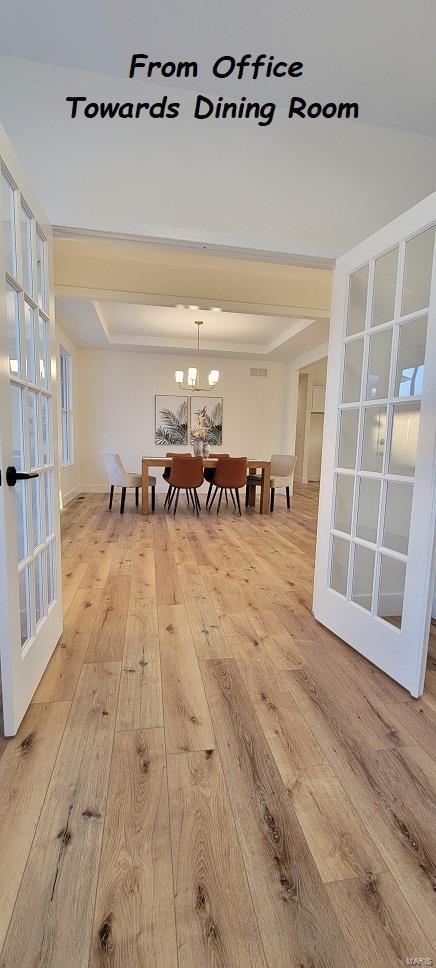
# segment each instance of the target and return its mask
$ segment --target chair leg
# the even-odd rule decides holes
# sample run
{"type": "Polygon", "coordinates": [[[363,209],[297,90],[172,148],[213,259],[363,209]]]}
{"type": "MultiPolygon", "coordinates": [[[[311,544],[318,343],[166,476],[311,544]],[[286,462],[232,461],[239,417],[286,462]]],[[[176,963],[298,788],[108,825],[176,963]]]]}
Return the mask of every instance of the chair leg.
{"type": "Polygon", "coordinates": [[[172,488],[169,484],[168,488],[164,504],[164,508],[166,508],[170,499],[172,491],[172,488]]]}
{"type": "Polygon", "coordinates": [[[120,508],[120,513],[123,514],[124,512],[126,493],[126,487],[122,487],[121,503],[120,508]]]}
{"type": "Polygon", "coordinates": [[[239,490],[237,489],[235,489],[236,496],[239,513],[240,517],[241,515],[241,507],[240,503],[239,490]]]}
{"type": "Polygon", "coordinates": [[[223,488],[220,488],[220,494],[217,509],[217,516],[219,513],[221,504],[223,493],[223,488]]]}
{"type": "Polygon", "coordinates": [[[174,509],[174,516],[175,516],[177,509],[180,491],[179,487],[178,489],[177,487],[177,491],[174,509]]]}
{"type": "Polygon", "coordinates": [[[270,508],[270,512],[273,512],[274,508],[275,488],[271,488],[270,508]]]}
{"type": "Polygon", "coordinates": [[[290,493],[290,489],[288,485],[286,488],[287,507],[289,510],[291,506],[290,493]]]}
{"type": "Polygon", "coordinates": [[[109,510],[113,509],[112,508],[113,499],[114,493],[114,485],[111,485],[110,491],[109,506],[109,510]]]}
{"type": "Polygon", "coordinates": [[[152,510],[153,514],[155,512],[156,492],[155,485],[152,485],[152,510]]]}
{"type": "Polygon", "coordinates": [[[187,502],[188,508],[190,507],[190,501],[189,490],[187,489],[185,490],[187,502]]]}
{"type": "Polygon", "coordinates": [[[208,506],[212,490],[213,486],[213,485],[212,481],[209,485],[208,494],[207,493],[206,504],[206,509],[208,509],[208,506]]]}
{"type": "Polygon", "coordinates": [[[225,495],[226,503],[228,506],[228,498],[227,489],[225,489],[225,495]]]}
{"type": "Polygon", "coordinates": [[[168,511],[171,509],[172,503],[176,493],[176,488],[171,488],[171,493],[168,505],[168,511]]]}
{"type": "Polygon", "coordinates": [[[218,491],[218,487],[216,485],[211,501],[210,501],[208,510],[211,511],[214,501],[218,491]]]}
{"type": "Polygon", "coordinates": [[[245,506],[248,507],[249,501],[249,486],[247,482],[245,490],[245,506]]]}
{"type": "Polygon", "coordinates": [[[230,493],[232,500],[234,509],[236,510],[236,507],[235,498],[233,494],[233,490],[231,489],[230,488],[230,493]]]}
{"type": "Polygon", "coordinates": [[[136,487],[135,490],[135,502],[137,508],[139,505],[139,487],[136,487]]]}
{"type": "Polygon", "coordinates": [[[197,516],[198,518],[201,507],[199,499],[196,488],[194,490],[195,508],[197,516]]]}

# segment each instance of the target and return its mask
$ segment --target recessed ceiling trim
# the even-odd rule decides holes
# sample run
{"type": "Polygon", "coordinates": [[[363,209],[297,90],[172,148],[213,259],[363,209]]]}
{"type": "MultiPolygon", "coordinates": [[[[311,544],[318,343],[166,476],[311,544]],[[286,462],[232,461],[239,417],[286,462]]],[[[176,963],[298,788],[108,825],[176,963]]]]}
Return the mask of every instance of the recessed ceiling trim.
{"type": "MultiPolygon", "coordinates": [[[[171,308],[176,308],[176,302],[183,303],[183,297],[173,293],[145,292],[139,291],[99,289],[67,285],[55,285],[55,294],[59,297],[63,296],[91,300],[89,301],[120,302],[141,305],[161,306],[171,308]]],[[[330,310],[322,307],[310,307],[265,303],[250,303],[233,299],[224,301],[221,297],[220,304],[223,312],[227,311],[255,315],[266,315],[302,318],[311,320],[315,317],[329,319],[330,310]]],[[[198,297],[197,300],[200,310],[210,310],[211,298],[198,297]]]]}
{"type": "Polygon", "coordinates": [[[261,250],[243,247],[227,246],[210,242],[137,235],[80,228],[76,227],[53,225],[53,235],[57,238],[72,238],[84,240],[88,239],[135,243],[144,246],[169,250],[176,250],[192,253],[204,252],[205,254],[237,259],[257,261],[321,269],[333,269],[335,265],[335,260],[330,258],[267,250],[261,250]]]}

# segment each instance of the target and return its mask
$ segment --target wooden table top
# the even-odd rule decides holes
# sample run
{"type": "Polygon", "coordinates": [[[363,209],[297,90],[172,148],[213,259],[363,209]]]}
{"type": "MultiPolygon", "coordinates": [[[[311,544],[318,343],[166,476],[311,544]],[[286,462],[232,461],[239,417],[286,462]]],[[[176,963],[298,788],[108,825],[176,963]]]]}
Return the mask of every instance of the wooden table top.
{"type": "MultiPolygon", "coordinates": [[[[172,465],[172,457],[143,456],[142,461],[147,463],[150,466],[163,467],[172,465]]],[[[267,467],[271,464],[271,460],[264,460],[251,458],[247,458],[247,466],[250,467],[262,468],[267,467]]],[[[219,457],[213,458],[202,458],[204,467],[212,467],[217,464],[219,457]]]]}

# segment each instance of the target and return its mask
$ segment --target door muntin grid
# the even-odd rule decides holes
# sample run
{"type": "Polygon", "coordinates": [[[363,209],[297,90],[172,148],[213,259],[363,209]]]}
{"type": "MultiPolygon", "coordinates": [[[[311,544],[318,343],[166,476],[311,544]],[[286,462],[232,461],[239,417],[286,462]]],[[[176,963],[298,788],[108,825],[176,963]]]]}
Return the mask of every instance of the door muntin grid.
{"type": "Polygon", "coordinates": [[[17,557],[21,639],[24,655],[32,643],[36,631],[45,620],[56,597],[56,587],[53,472],[54,466],[52,406],[53,402],[50,373],[50,320],[48,315],[47,240],[10,174],[1,166],[1,174],[3,198],[9,203],[3,227],[8,257],[6,261],[7,317],[9,338],[13,460],[17,468],[38,472],[39,478],[17,483],[14,492],[16,507],[17,557]]]}
{"type": "Polygon", "coordinates": [[[330,589],[400,631],[406,571],[417,440],[424,373],[426,334],[435,230],[434,225],[380,254],[350,274],[343,336],[332,510],[328,581],[330,589]],[[427,276],[422,271],[415,285],[410,276],[410,252],[416,260],[416,252],[424,253],[427,276]],[[362,361],[360,381],[356,368],[356,359],[362,361]],[[385,291],[376,294],[382,278],[385,291]],[[402,312],[412,305],[414,312],[402,312]],[[393,607],[399,614],[388,614],[393,607]],[[350,360],[352,371],[346,372],[350,360]],[[423,305],[423,292],[428,303],[423,305]]]}

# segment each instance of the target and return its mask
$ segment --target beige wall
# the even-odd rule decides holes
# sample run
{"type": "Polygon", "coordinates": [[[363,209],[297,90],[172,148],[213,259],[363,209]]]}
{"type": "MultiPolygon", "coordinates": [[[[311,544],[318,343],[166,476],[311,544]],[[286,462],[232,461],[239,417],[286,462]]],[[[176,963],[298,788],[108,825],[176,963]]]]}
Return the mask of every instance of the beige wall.
{"type": "MultiPolygon", "coordinates": [[[[79,431],[78,451],[80,466],[80,485],[82,490],[107,488],[101,453],[108,451],[120,452],[130,471],[139,470],[142,454],[164,455],[166,448],[154,444],[155,394],[174,394],[174,371],[180,364],[180,359],[171,355],[85,349],[81,348],[77,351],[76,374],[76,394],[79,431]]],[[[289,375],[286,365],[281,363],[267,364],[268,374],[266,378],[250,377],[250,361],[220,359],[220,382],[216,393],[224,397],[223,449],[233,454],[266,458],[275,452],[290,452],[293,421],[288,419],[287,410],[291,403],[289,375]]],[[[217,362],[205,358],[203,364],[204,374],[217,362]]]]}
{"type": "MultiPolygon", "coordinates": [[[[78,412],[79,394],[78,348],[62,329],[59,325],[56,325],[56,353],[58,373],[59,375],[59,350],[61,345],[70,353],[72,365],[73,399],[73,450],[74,460],[73,464],[67,467],[62,467],[62,450],[60,408],[60,396],[58,396],[58,422],[60,466],[60,492],[63,504],[65,504],[79,493],[80,487],[79,427],[78,412]]],[[[59,379],[58,380],[58,394],[60,394],[59,379]]]]}

